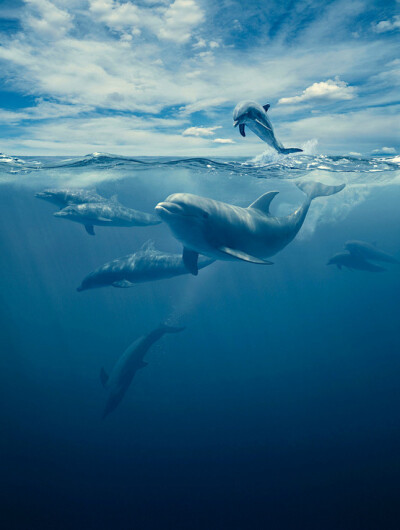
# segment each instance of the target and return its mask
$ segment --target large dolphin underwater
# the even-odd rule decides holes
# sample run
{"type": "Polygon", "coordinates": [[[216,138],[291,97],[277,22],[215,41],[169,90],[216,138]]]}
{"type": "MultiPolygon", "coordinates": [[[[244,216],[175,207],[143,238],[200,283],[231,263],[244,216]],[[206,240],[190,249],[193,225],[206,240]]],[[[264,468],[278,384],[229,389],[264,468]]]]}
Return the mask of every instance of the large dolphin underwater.
{"type": "MultiPolygon", "coordinates": [[[[183,262],[182,255],[168,253],[159,251],[154,249],[151,243],[146,243],[139,251],[121,258],[118,258],[106,263],[89,274],[83,280],[77,291],[82,291],[97,288],[111,286],[119,288],[128,288],[140,283],[165,279],[189,273],[183,262]]],[[[199,256],[198,268],[201,269],[214,262],[214,260],[204,256],[199,256]]]]}
{"type": "Polygon", "coordinates": [[[247,208],[240,207],[186,193],[177,193],[169,196],[165,201],[158,204],[155,209],[161,219],[167,223],[175,238],[184,244],[183,259],[186,266],[191,273],[196,275],[198,270],[197,262],[199,253],[220,260],[240,260],[261,264],[272,264],[265,259],[280,251],[294,239],[304,222],[312,200],[317,197],[333,195],[341,191],[346,185],[329,186],[318,182],[308,181],[297,183],[298,188],[307,195],[305,202],[290,215],[283,217],[276,217],[270,214],[269,208],[271,202],[278,192],[270,191],[261,196],[247,208]]]}
{"type": "Polygon", "coordinates": [[[239,126],[240,134],[245,138],[245,125],[262,140],[275,149],[279,154],[288,154],[304,151],[299,148],[285,148],[276,138],[270,121],[268,117],[267,112],[270,106],[269,104],[262,106],[256,102],[250,101],[245,101],[238,103],[233,112],[234,126],[235,127],[239,126]]]}
{"type": "Polygon", "coordinates": [[[336,265],[338,269],[342,269],[343,266],[351,270],[359,270],[371,272],[382,272],[386,270],[382,267],[371,263],[364,258],[358,255],[347,252],[341,252],[334,255],[327,263],[327,265],[336,265]]]}
{"type": "MultiPolygon", "coordinates": [[[[109,200],[90,190],[69,188],[64,188],[62,189],[46,189],[35,194],[35,198],[39,198],[56,205],[60,208],[63,208],[69,205],[76,204],[95,203],[106,202],[109,200]]],[[[116,195],[111,200],[116,201],[116,195]]]]}
{"type": "Polygon", "coordinates": [[[185,327],[174,327],[166,325],[161,325],[160,327],[134,341],[125,351],[116,363],[109,376],[106,373],[102,367],[100,374],[101,381],[108,394],[106,405],[103,414],[103,419],[118,406],[130,385],[134,376],[139,369],[143,368],[148,365],[144,360],[145,355],[154,342],[158,341],[165,333],[177,333],[183,331],[185,327]]]}
{"type": "Polygon", "coordinates": [[[345,243],[344,248],[352,254],[370,260],[396,264],[400,263],[396,258],[389,254],[379,249],[375,244],[371,244],[366,242],[356,240],[352,240],[345,243]]]}
{"type": "Polygon", "coordinates": [[[88,234],[95,235],[94,229],[94,225],[101,226],[128,227],[157,225],[161,221],[154,215],[135,210],[121,205],[115,201],[105,201],[107,202],[76,204],[67,206],[63,209],[52,214],[57,217],[73,221],[84,225],[88,234]]]}

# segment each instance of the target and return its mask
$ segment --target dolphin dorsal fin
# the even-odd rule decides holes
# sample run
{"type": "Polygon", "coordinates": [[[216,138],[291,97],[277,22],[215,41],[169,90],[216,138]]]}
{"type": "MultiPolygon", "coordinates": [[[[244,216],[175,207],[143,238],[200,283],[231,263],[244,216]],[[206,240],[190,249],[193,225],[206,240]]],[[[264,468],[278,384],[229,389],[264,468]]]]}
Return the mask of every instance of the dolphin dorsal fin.
{"type": "Polygon", "coordinates": [[[271,191],[266,193],[261,196],[248,207],[249,208],[256,209],[260,211],[266,215],[270,215],[269,207],[271,202],[274,198],[279,192],[277,191],[271,191]]]}
{"type": "Polygon", "coordinates": [[[270,107],[270,104],[267,104],[263,106],[263,107],[266,113],[270,107]]]}

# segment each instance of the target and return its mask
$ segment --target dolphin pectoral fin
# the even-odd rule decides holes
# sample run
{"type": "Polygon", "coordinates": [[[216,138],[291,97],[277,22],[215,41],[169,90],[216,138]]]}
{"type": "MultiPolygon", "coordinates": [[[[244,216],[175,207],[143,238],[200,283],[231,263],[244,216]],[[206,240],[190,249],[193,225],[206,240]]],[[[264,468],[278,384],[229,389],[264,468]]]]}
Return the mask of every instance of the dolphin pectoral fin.
{"type": "Polygon", "coordinates": [[[125,279],[124,280],[118,281],[112,283],[112,286],[118,288],[129,288],[134,286],[135,284],[125,279]]]}
{"type": "Polygon", "coordinates": [[[138,367],[138,369],[140,369],[145,368],[148,364],[147,362],[143,361],[142,361],[138,367]]]}
{"type": "Polygon", "coordinates": [[[240,125],[239,123],[239,130],[240,134],[244,137],[246,136],[245,131],[245,124],[241,123],[240,125]]]}
{"type": "Polygon", "coordinates": [[[185,247],[183,249],[183,254],[182,256],[184,264],[187,270],[193,275],[198,275],[198,258],[199,254],[197,252],[190,250],[185,247]]]}
{"type": "Polygon", "coordinates": [[[266,129],[271,132],[273,132],[271,128],[266,125],[259,120],[257,119],[254,120],[254,121],[266,129]]]}
{"type": "Polygon", "coordinates": [[[271,191],[264,194],[254,201],[248,208],[251,208],[256,209],[260,211],[266,215],[270,215],[270,211],[269,210],[270,204],[273,199],[279,192],[277,191],[271,191]]]}
{"type": "Polygon", "coordinates": [[[94,230],[94,226],[93,225],[85,224],[84,227],[85,225],[86,232],[90,235],[94,236],[95,234],[94,230]]]}
{"type": "Polygon", "coordinates": [[[107,382],[109,378],[109,377],[105,371],[104,368],[101,368],[100,375],[100,379],[103,386],[104,387],[106,387],[107,382]]]}
{"type": "Polygon", "coordinates": [[[266,113],[270,107],[270,104],[267,104],[263,106],[263,107],[266,113]]]}
{"type": "Polygon", "coordinates": [[[218,250],[235,258],[241,260],[257,264],[270,265],[274,264],[272,262],[255,257],[241,251],[234,249],[233,249],[226,247],[219,247],[218,250]]]}

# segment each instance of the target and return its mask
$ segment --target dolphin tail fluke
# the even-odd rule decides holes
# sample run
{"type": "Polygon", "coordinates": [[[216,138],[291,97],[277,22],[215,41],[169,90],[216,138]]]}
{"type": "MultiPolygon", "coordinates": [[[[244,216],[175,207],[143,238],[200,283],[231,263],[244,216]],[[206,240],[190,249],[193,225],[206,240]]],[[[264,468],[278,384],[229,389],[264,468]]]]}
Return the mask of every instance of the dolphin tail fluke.
{"type": "Polygon", "coordinates": [[[278,151],[282,154],[288,154],[300,152],[303,152],[303,150],[299,148],[282,148],[278,151]]]}
{"type": "Polygon", "coordinates": [[[314,199],[318,197],[327,196],[333,195],[339,192],[345,187],[345,183],[335,186],[331,186],[323,184],[319,182],[314,181],[296,182],[297,187],[306,194],[310,202],[314,199]]]}

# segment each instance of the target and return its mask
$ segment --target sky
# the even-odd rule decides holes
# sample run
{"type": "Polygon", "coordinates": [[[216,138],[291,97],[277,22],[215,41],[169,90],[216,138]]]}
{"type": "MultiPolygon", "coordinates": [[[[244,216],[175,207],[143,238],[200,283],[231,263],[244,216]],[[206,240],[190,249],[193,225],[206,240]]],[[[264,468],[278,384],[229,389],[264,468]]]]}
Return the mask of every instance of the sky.
{"type": "Polygon", "coordinates": [[[400,0],[246,0],[136,0],[0,0],[0,151],[9,155],[83,155],[94,152],[105,152],[131,156],[256,156],[268,147],[249,131],[245,139],[233,127],[232,111],[239,101],[250,100],[272,105],[268,112],[277,137],[286,147],[299,147],[325,154],[398,154],[400,150],[400,0]]]}

